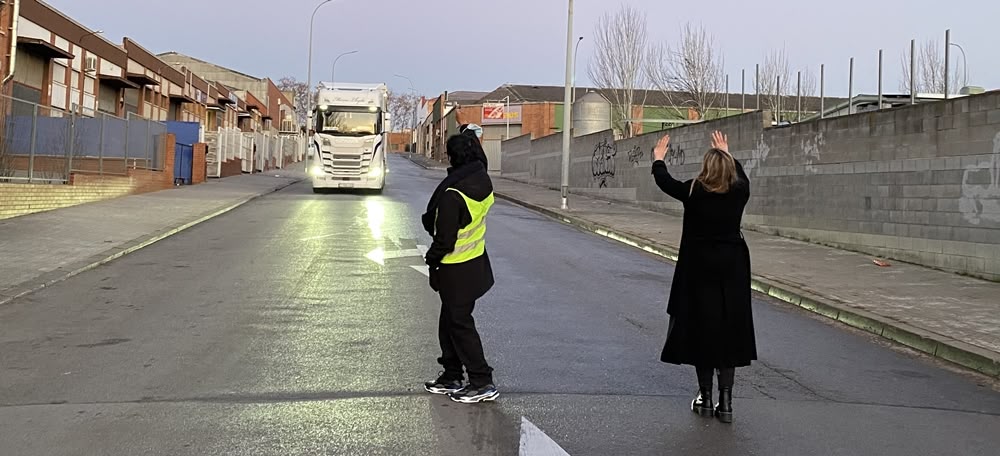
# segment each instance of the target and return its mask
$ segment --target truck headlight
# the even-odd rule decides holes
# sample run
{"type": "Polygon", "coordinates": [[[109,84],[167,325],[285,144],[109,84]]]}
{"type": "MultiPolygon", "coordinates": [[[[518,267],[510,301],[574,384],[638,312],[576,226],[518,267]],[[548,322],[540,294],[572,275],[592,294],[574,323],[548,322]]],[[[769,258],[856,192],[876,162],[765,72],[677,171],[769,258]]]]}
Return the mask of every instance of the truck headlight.
{"type": "Polygon", "coordinates": [[[313,166],[311,169],[311,174],[314,176],[320,176],[324,174],[324,170],[322,166],[313,166]]]}
{"type": "Polygon", "coordinates": [[[379,177],[383,174],[383,169],[380,167],[376,166],[371,168],[368,174],[371,177],[379,177]]]}

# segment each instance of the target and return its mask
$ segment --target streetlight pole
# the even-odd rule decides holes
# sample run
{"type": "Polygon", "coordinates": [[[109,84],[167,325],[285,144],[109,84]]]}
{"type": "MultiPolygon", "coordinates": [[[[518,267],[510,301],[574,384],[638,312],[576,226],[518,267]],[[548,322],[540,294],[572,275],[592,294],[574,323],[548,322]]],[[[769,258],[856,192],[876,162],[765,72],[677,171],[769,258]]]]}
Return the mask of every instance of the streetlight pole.
{"type": "Polygon", "coordinates": [[[573,47],[573,10],[574,0],[568,0],[567,17],[567,38],[566,59],[563,112],[561,189],[561,206],[563,210],[569,209],[568,202],[569,175],[570,163],[571,127],[571,115],[572,111],[570,107],[572,100],[571,85],[573,81],[573,66],[574,62],[573,47]]]}
{"type": "Polygon", "coordinates": [[[968,87],[968,76],[967,57],[963,47],[956,43],[949,43],[953,46],[956,47],[960,50],[962,54],[963,64],[963,86],[968,87]]]}
{"type": "Polygon", "coordinates": [[[352,51],[346,52],[339,55],[335,59],[332,66],[331,77],[331,84],[335,83],[335,72],[337,63],[340,58],[345,56],[348,55],[354,54],[360,52],[356,50],[352,51]]]}
{"type": "Polygon", "coordinates": [[[323,6],[333,1],[334,0],[324,0],[315,7],[310,20],[308,54],[307,83],[307,109],[308,129],[313,129],[313,110],[312,106],[313,100],[313,88],[311,84],[312,58],[314,19],[319,9],[323,6]]]}
{"type": "Polygon", "coordinates": [[[510,104],[510,97],[509,95],[500,101],[505,101],[504,115],[506,122],[506,131],[504,140],[510,140],[510,110],[509,112],[510,104]]]}
{"type": "Polygon", "coordinates": [[[577,64],[576,66],[578,52],[580,43],[584,40],[584,36],[580,36],[577,41],[575,47],[573,61],[574,62],[573,75],[572,104],[576,105],[575,104],[576,96],[576,86],[575,79],[576,81],[577,64]]]}

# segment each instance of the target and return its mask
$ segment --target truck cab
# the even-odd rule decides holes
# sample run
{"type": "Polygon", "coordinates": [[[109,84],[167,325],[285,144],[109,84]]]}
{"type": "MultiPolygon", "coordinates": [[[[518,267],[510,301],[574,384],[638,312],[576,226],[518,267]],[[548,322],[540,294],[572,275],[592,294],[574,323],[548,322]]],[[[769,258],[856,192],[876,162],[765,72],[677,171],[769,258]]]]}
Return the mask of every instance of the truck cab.
{"type": "Polygon", "coordinates": [[[390,128],[390,116],[388,112],[388,87],[384,84],[332,84],[322,83],[317,98],[317,105],[313,115],[315,133],[310,142],[313,153],[311,169],[313,191],[318,192],[329,189],[363,189],[379,191],[384,190],[387,160],[386,153],[390,128]]]}

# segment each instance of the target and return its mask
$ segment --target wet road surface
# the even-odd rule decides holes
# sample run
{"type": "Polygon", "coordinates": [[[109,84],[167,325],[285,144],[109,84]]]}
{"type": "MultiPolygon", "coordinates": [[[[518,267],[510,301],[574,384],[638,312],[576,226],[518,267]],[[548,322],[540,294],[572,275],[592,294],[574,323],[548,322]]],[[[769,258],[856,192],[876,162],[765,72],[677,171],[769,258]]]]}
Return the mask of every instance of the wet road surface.
{"type": "Polygon", "coordinates": [[[488,243],[498,285],[477,307],[476,316],[502,397],[497,403],[467,407],[423,392],[421,382],[438,374],[436,326],[439,303],[420,270],[420,246],[430,243],[418,219],[439,175],[394,156],[384,195],[315,194],[303,182],[128,256],[0,308],[0,455],[516,455],[520,446],[523,416],[571,455],[868,454],[899,455],[988,455],[1000,447],[1000,396],[988,382],[773,302],[754,301],[760,362],[737,373],[735,424],[725,425],[687,411],[695,385],[693,369],[658,363],[666,326],[665,303],[672,266],[637,250],[577,231],[503,201],[490,214],[488,243]]]}

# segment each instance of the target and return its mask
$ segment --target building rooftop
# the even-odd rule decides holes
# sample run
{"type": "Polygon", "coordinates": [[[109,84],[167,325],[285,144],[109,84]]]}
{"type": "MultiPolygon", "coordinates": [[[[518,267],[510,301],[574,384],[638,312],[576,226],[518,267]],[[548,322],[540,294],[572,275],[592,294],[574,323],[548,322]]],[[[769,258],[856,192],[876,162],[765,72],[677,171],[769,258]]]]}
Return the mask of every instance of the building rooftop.
{"type": "MultiPolygon", "coordinates": [[[[511,104],[530,103],[562,103],[564,99],[564,86],[558,86],[518,85],[506,84],[480,98],[476,103],[495,102],[504,99],[509,96],[511,104]]],[[[636,104],[648,106],[676,106],[683,95],[677,92],[667,93],[657,90],[637,90],[636,97],[636,104]]],[[[613,91],[589,87],[576,87],[575,94],[577,100],[589,92],[596,92],[601,94],[609,100],[615,100],[613,91]]],[[[803,97],[803,110],[813,112],[820,110],[820,97],[803,97]]],[[[743,95],[739,93],[731,93],[729,97],[729,109],[739,109],[742,105],[743,95]]],[[[747,109],[756,109],[756,95],[747,92],[746,97],[747,109]]],[[[826,97],[826,107],[846,102],[845,98],[826,97]]],[[[726,101],[725,94],[720,94],[714,107],[721,109],[726,108],[726,101]]],[[[790,95],[784,98],[790,102],[789,108],[796,108],[795,95],[790,95]]]]}

